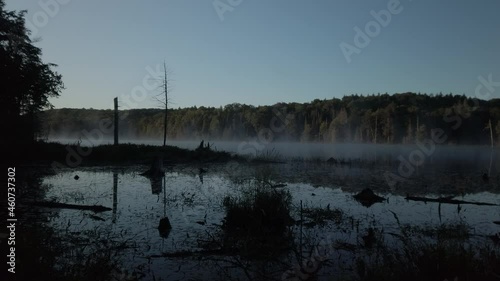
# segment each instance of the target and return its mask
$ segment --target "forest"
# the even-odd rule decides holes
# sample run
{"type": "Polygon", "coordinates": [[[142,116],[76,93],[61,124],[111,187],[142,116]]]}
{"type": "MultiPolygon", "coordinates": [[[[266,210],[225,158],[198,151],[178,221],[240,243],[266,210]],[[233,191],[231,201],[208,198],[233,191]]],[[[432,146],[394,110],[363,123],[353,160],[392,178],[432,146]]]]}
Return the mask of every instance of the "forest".
{"type": "MultiPolygon", "coordinates": [[[[196,107],[168,109],[168,139],[180,139],[238,140],[252,138],[259,138],[267,140],[301,142],[336,142],[394,144],[410,144],[430,137],[433,129],[442,129],[447,137],[446,144],[496,145],[500,143],[500,99],[483,100],[462,95],[442,94],[399,93],[390,95],[386,93],[366,96],[354,95],[322,100],[317,99],[307,103],[279,103],[269,106],[256,106],[233,103],[220,108],[208,107],[196,107]]],[[[41,137],[55,138],[59,137],[72,138],[81,138],[83,130],[92,131],[99,127],[100,122],[112,122],[113,110],[79,109],[48,109],[38,115],[43,128],[41,137]]],[[[162,138],[164,110],[158,109],[131,109],[120,111],[120,137],[131,139],[158,139],[162,138]]],[[[105,136],[112,137],[111,132],[105,136]]]]}

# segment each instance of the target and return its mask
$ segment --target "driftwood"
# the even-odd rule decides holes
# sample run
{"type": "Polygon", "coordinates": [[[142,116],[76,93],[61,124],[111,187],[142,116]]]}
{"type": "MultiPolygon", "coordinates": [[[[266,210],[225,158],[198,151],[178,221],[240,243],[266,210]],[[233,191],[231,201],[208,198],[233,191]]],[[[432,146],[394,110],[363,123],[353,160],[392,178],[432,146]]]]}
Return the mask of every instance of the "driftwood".
{"type": "Polygon", "coordinates": [[[412,201],[431,202],[441,203],[450,204],[468,204],[475,205],[494,206],[498,206],[497,204],[481,202],[473,202],[460,200],[452,199],[452,197],[448,197],[432,198],[422,197],[408,196],[404,199],[412,201]]]}
{"type": "Polygon", "coordinates": [[[28,204],[30,205],[43,207],[52,208],[74,209],[81,210],[88,210],[96,212],[98,212],[109,211],[113,209],[99,205],[80,205],[61,203],[55,202],[35,201],[33,202],[29,202],[28,204]]]}
{"type": "Polygon", "coordinates": [[[104,221],[106,220],[98,216],[93,215],[89,215],[90,218],[97,221],[104,221]]]}

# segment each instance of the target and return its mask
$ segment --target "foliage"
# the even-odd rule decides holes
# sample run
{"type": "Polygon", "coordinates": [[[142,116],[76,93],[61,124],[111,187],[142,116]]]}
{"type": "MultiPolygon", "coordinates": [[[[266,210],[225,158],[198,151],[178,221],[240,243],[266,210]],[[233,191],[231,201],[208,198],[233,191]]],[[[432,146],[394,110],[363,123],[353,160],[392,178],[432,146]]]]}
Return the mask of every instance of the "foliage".
{"type": "Polygon", "coordinates": [[[30,32],[25,25],[25,11],[18,12],[5,10],[5,1],[0,0],[0,62],[0,72],[2,92],[0,96],[0,104],[2,108],[2,117],[0,121],[3,132],[10,132],[6,136],[2,137],[2,141],[9,144],[22,142],[28,143],[34,140],[38,131],[36,115],[39,111],[50,107],[49,98],[58,96],[63,87],[61,76],[52,70],[55,64],[43,63],[41,57],[42,53],[40,48],[36,47],[33,40],[29,37],[30,32]]]}

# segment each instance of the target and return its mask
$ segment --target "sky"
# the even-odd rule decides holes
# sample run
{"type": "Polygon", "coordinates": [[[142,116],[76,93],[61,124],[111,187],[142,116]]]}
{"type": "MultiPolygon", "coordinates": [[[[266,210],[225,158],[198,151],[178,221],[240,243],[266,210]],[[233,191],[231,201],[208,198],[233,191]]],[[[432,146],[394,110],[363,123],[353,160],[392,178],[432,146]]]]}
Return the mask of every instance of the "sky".
{"type": "MultiPolygon", "coordinates": [[[[157,87],[157,80],[163,74],[157,70],[165,63],[169,69],[170,107],[213,106],[217,107],[233,103],[260,105],[271,105],[280,102],[307,102],[317,99],[340,98],[345,95],[407,92],[463,94],[474,97],[479,75],[500,82],[500,0],[473,1],[469,0],[315,0],[155,0],[134,1],[130,0],[6,0],[7,10],[27,10],[27,24],[32,31],[32,37],[41,39],[36,45],[43,49],[43,61],[57,64],[56,72],[62,74],[65,88],[59,97],[50,100],[55,107],[108,109],[113,107],[113,98],[118,96],[121,109],[161,107],[154,97],[162,92],[157,87]]],[[[500,94],[499,88],[492,97],[500,94]]]]}

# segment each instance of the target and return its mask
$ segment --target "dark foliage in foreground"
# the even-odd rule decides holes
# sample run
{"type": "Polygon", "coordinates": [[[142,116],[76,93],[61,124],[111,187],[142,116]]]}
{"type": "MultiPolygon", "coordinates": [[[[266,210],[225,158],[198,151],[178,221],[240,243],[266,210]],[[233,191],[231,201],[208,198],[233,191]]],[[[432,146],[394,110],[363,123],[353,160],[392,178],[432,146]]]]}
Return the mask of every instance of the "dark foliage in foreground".
{"type": "Polygon", "coordinates": [[[395,234],[400,243],[397,248],[385,242],[380,233],[374,234],[375,247],[369,251],[367,257],[357,257],[355,268],[359,280],[373,281],[382,280],[401,280],[416,281],[423,280],[448,281],[459,280],[488,281],[499,280],[500,274],[500,253],[497,245],[475,243],[470,240],[472,234],[469,225],[460,224],[444,224],[437,227],[422,227],[406,225],[400,225],[400,234],[395,234]]]}
{"type": "Polygon", "coordinates": [[[293,240],[291,234],[288,230],[288,226],[293,222],[290,213],[291,194],[287,191],[273,189],[262,187],[254,187],[249,190],[241,197],[237,198],[228,196],[224,198],[223,202],[226,212],[223,228],[225,233],[225,237],[224,246],[233,248],[239,254],[248,258],[256,258],[267,259],[286,252],[289,248],[293,240]]]}
{"type": "Polygon", "coordinates": [[[63,88],[62,77],[52,69],[57,65],[43,62],[41,49],[35,46],[35,42],[30,37],[31,32],[26,28],[25,21],[26,11],[6,11],[4,0],[0,0],[0,87],[1,91],[0,100],[0,129],[3,133],[1,140],[1,144],[10,144],[19,143],[28,144],[35,140],[39,131],[39,126],[37,113],[52,106],[47,98],[57,97],[63,88]]]}
{"type": "Polygon", "coordinates": [[[237,230],[252,233],[259,233],[280,234],[285,231],[290,222],[289,195],[286,191],[270,190],[260,190],[254,194],[254,198],[234,199],[230,197],[226,197],[223,202],[226,209],[226,216],[225,225],[226,229],[230,231],[237,230]]]}

